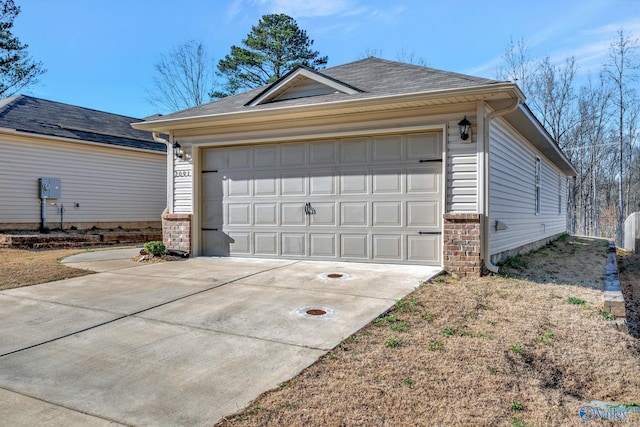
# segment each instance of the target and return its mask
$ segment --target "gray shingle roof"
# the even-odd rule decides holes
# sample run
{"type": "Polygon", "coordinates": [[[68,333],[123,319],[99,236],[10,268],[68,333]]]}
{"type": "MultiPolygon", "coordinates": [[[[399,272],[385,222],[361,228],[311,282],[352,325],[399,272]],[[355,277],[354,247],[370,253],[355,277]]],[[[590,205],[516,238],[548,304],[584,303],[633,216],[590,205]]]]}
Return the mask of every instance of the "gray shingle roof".
{"type": "Polygon", "coordinates": [[[375,98],[393,95],[399,95],[451,89],[459,89],[501,83],[499,81],[414,65],[371,57],[362,60],[318,71],[317,72],[361,91],[356,94],[347,94],[339,93],[287,100],[253,106],[245,105],[269,87],[258,88],[236,95],[164,116],[151,118],[163,120],[256,110],[268,109],[277,107],[318,104],[337,101],[375,98]]]}
{"type": "Polygon", "coordinates": [[[163,152],[166,152],[166,145],[154,141],[151,132],[133,129],[130,124],[142,120],[129,117],[46,100],[23,95],[17,95],[0,101],[0,127],[14,129],[18,131],[43,135],[68,138],[111,145],[163,152]]]}

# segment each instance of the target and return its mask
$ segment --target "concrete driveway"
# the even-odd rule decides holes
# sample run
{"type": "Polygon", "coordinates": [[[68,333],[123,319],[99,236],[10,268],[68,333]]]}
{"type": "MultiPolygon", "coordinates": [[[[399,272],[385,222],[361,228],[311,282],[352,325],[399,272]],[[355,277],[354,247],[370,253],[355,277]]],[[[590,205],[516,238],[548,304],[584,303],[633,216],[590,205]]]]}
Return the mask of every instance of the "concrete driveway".
{"type": "Polygon", "coordinates": [[[347,263],[229,258],[200,258],[156,264],[139,265],[127,259],[132,252],[85,253],[67,260],[69,265],[96,270],[99,274],[0,292],[0,419],[4,425],[20,426],[181,425],[211,425],[223,417],[242,408],[261,393],[289,379],[411,292],[421,281],[439,273],[439,268],[347,263]]]}

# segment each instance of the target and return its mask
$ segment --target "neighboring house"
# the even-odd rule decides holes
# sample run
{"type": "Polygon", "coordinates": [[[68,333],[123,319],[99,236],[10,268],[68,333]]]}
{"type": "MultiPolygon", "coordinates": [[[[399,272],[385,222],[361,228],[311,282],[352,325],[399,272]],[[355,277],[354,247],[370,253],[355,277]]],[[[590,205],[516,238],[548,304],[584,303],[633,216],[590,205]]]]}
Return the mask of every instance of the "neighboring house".
{"type": "Polygon", "coordinates": [[[135,128],[168,134],[180,156],[170,156],[169,212],[162,217],[166,245],[202,255],[282,258],[435,265],[459,275],[479,275],[483,260],[490,270],[503,255],[543,243],[566,231],[566,177],[576,174],[574,168],[524,103],[524,96],[516,84],[371,58],[319,71],[299,66],[273,84],[173,114],[134,124],[135,128]],[[470,122],[470,136],[463,138],[458,124],[470,122]]]}
{"type": "Polygon", "coordinates": [[[0,230],[36,230],[42,225],[42,216],[46,216],[46,226],[52,229],[60,227],[60,208],[63,207],[64,228],[125,228],[160,227],[162,213],[166,206],[166,179],[167,157],[165,144],[154,141],[152,133],[131,128],[131,123],[140,120],[132,118],[22,95],[0,100],[0,226],[0,230]],[[51,191],[42,212],[40,185],[40,178],[50,179],[51,191]]]}

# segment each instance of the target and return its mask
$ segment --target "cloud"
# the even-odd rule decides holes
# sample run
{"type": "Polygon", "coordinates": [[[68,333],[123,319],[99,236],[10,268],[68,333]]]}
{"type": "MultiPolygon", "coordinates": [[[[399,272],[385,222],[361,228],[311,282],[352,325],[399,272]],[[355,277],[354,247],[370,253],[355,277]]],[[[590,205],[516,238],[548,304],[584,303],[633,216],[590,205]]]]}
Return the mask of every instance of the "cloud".
{"type": "Polygon", "coordinates": [[[322,17],[340,14],[351,14],[355,11],[363,11],[367,8],[357,7],[357,2],[350,0],[252,0],[252,3],[257,4],[261,6],[271,13],[284,13],[297,18],[322,17]]]}

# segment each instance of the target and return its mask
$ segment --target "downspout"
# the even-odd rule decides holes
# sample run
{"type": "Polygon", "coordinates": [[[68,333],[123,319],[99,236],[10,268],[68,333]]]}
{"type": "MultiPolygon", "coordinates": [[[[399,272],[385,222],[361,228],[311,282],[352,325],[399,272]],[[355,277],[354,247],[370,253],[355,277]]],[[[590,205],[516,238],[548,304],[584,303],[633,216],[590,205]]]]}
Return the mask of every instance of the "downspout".
{"type": "MultiPolygon", "coordinates": [[[[155,142],[166,144],[167,148],[167,152],[168,160],[171,159],[172,161],[172,147],[169,141],[165,139],[160,137],[160,133],[155,131],[151,133],[155,142]]],[[[162,215],[170,213],[169,204],[169,194],[172,189],[172,182],[171,182],[173,174],[167,173],[167,189],[166,200],[167,204],[164,211],[163,211],[162,215]]],[[[167,170],[173,170],[173,164],[169,164],[169,160],[167,163],[167,170]]]]}
{"type": "Polygon", "coordinates": [[[484,158],[484,190],[483,194],[484,202],[484,214],[482,232],[482,244],[484,265],[490,271],[494,273],[498,273],[499,267],[493,264],[490,259],[489,220],[489,206],[490,184],[489,151],[489,133],[490,135],[489,126],[491,121],[495,118],[512,112],[516,110],[521,102],[520,96],[516,96],[508,106],[502,109],[493,111],[484,116],[483,148],[484,158]]]}

